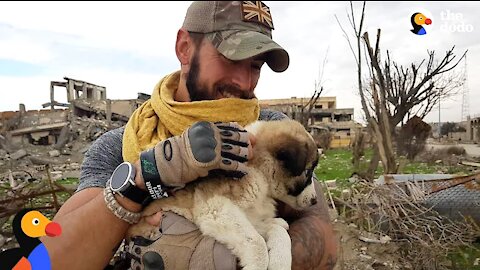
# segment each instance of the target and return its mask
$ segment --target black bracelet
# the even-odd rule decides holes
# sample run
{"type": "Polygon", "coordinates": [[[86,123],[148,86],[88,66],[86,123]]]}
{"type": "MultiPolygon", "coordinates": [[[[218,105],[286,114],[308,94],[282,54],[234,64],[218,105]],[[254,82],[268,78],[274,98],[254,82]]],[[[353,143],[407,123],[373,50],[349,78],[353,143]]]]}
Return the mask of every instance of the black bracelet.
{"type": "Polygon", "coordinates": [[[157,168],[155,157],[154,148],[141,152],[140,159],[141,168],[142,172],[142,176],[144,180],[145,185],[150,195],[153,199],[157,199],[161,198],[168,197],[168,194],[161,182],[161,178],[157,168]]]}

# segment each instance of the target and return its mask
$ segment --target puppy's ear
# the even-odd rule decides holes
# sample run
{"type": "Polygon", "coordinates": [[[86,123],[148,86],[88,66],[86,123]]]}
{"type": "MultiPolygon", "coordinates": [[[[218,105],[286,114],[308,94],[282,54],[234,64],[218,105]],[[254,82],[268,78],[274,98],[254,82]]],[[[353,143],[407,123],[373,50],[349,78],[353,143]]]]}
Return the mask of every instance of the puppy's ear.
{"type": "Polygon", "coordinates": [[[298,176],[302,174],[305,169],[306,165],[307,152],[303,144],[302,144],[297,141],[290,141],[290,143],[285,143],[277,150],[276,154],[276,158],[284,163],[284,167],[294,176],[298,176]]]}

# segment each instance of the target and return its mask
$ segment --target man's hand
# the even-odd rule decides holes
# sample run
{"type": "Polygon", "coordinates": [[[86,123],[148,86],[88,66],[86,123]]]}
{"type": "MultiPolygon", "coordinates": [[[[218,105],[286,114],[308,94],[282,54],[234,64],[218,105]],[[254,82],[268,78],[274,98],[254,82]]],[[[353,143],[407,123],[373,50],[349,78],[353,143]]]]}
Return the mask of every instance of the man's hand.
{"type": "Polygon", "coordinates": [[[239,178],[243,177],[247,173],[247,169],[244,163],[251,158],[251,147],[249,141],[249,135],[242,127],[235,123],[213,123],[202,121],[194,124],[181,134],[162,141],[157,144],[154,149],[157,168],[160,175],[161,181],[164,185],[171,187],[182,187],[186,184],[201,177],[205,177],[211,172],[221,172],[228,176],[239,178]]]}

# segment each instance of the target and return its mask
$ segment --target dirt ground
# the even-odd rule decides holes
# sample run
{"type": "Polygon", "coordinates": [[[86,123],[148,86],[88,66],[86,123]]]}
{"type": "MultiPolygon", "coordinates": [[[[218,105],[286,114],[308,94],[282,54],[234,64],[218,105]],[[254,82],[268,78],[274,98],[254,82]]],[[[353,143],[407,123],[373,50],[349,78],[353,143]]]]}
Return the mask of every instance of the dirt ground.
{"type": "Polygon", "coordinates": [[[330,212],[337,240],[339,244],[337,251],[338,256],[336,265],[334,270],[368,270],[372,269],[379,270],[413,269],[411,265],[400,262],[399,246],[390,241],[388,237],[381,238],[380,236],[372,235],[367,235],[363,233],[353,224],[348,224],[340,218],[332,208],[330,212]],[[366,242],[367,241],[378,241],[378,243],[366,242]]]}

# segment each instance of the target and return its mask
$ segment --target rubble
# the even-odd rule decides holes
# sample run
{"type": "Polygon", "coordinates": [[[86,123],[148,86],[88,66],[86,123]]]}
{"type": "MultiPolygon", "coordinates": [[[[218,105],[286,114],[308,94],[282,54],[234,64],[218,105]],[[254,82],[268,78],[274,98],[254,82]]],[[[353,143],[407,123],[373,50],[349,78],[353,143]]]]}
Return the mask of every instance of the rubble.
{"type": "Polygon", "coordinates": [[[41,210],[52,218],[65,199],[72,195],[76,188],[84,155],[94,141],[108,131],[124,126],[135,109],[151,97],[140,92],[136,99],[126,100],[111,100],[106,98],[106,88],[101,86],[83,81],[65,77],[65,82],[52,81],[50,89],[51,101],[42,105],[49,109],[37,110],[27,110],[21,103],[18,111],[0,112],[0,248],[4,249],[8,246],[16,244],[9,229],[9,219],[19,210],[27,206],[41,210]],[[55,94],[59,87],[67,92],[67,103],[60,103],[55,100],[55,94]]]}
{"type": "Polygon", "coordinates": [[[48,153],[50,157],[56,157],[60,156],[60,152],[57,150],[51,150],[53,151],[49,151],[48,153]]]}
{"type": "Polygon", "coordinates": [[[27,153],[24,149],[23,149],[21,149],[11,154],[10,157],[11,159],[16,160],[20,159],[28,154],[27,153]]]}

